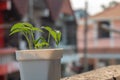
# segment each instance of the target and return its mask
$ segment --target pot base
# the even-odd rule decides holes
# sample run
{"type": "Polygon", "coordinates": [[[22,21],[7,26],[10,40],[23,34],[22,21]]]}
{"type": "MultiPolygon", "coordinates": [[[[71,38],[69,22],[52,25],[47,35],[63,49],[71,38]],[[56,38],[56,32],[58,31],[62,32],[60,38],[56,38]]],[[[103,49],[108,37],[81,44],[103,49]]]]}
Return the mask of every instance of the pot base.
{"type": "Polygon", "coordinates": [[[20,69],[21,73],[20,71],[21,79],[22,80],[59,80],[61,78],[60,74],[61,76],[61,72],[60,65],[61,67],[60,62],[60,60],[52,60],[46,61],[48,60],[41,60],[43,61],[39,60],[36,60],[32,61],[27,61],[19,62],[20,64],[21,69],[20,67],[21,71],[20,69]]]}

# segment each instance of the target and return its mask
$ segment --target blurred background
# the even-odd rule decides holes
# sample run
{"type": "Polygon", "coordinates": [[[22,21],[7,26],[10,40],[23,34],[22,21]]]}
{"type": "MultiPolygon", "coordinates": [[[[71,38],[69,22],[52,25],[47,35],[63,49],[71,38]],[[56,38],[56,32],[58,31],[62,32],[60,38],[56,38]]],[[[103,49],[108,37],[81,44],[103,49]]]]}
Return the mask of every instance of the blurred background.
{"type": "MultiPolygon", "coordinates": [[[[19,67],[19,66],[15,58],[15,50],[22,49],[27,49],[27,44],[25,39],[22,34],[18,34],[11,36],[9,36],[10,29],[13,24],[19,22],[29,22],[35,26],[37,27],[44,26],[50,26],[61,31],[62,33],[62,39],[59,46],[57,47],[65,49],[64,50],[63,57],[61,61],[61,65],[62,77],[70,76],[76,74],[80,74],[80,73],[88,71],[109,65],[120,64],[120,33],[119,28],[120,30],[120,0],[0,0],[0,80],[20,80],[19,67]]],[[[37,37],[42,34],[35,33],[35,37],[37,37]]],[[[54,45],[51,40],[51,47],[54,47],[54,45]]]]}

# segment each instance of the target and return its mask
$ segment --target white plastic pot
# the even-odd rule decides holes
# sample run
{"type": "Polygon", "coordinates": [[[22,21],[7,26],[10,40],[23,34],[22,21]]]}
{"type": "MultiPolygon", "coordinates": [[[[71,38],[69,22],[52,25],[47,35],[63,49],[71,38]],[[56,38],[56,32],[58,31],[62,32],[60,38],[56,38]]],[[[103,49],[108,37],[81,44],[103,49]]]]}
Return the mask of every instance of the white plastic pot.
{"type": "Polygon", "coordinates": [[[22,50],[16,51],[16,59],[19,61],[20,69],[21,80],[60,80],[61,76],[61,67],[60,60],[62,56],[62,51],[64,50],[60,49],[42,49],[40,50],[22,50]]]}

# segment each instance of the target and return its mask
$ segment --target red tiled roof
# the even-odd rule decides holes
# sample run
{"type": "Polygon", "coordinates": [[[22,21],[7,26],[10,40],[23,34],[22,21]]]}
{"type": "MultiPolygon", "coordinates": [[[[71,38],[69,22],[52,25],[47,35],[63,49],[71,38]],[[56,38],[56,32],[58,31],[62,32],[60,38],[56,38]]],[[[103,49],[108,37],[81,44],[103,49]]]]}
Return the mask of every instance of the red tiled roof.
{"type": "Polygon", "coordinates": [[[54,21],[55,20],[58,18],[62,4],[63,0],[46,0],[46,3],[50,11],[51,15],[54,21]]]}
{"type": "Polygon", "coordinates": [[[104,10],[104,11],[93,16],[90,18],[97,19],[114,19],[119,17],[120,19],[120,4],[119,4],[115,6],[104,10]]]}
{"type": "Polygon", "coordinates": [[[60,12],[61,13],[64,13],[69,15],[73,15],[72,8],[71,7],[70,0],[46,0],[46,2],[50,11],[51,15],[54,21],[55,20],[59,17],[60,12]]]}
{"type": "Polygon", "coordinates": [[[62,5],[61,12],[66,14],[73,15],[72,6],[71,8],[70,0],[64,0],[63,4],[62,5]]]}
{"type": "Polygon", "coordinates": [[[15,5],[17,9],[21,16],[22,15],[23,16],[27,13],[28,9],[29,2],[28,1],[30,0],[13,0],[13,2],[15,5]]]}

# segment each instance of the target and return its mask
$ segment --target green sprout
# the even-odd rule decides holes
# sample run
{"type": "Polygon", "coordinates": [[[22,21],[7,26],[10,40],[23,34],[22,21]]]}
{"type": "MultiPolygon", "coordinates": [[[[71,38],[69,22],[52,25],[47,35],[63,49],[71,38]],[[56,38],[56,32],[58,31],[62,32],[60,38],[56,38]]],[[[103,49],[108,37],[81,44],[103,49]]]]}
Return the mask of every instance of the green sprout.
{"type": "Polygon", "coordinates": [[[51,36],[54,40],[56,44],[57,45],[58,45],[61,39],[61,32],[57,30],[55,30],[48,26],[44,26],[40,28],[35,27],[31,24],[26,22],[20,22],[22,23],[17,23],[12,26],[10,30],[10,35],[12,35],[16,33],[20,33],[23,34],[27,41],[29,49],[34,49],[32,48],[37,49],[47,47],[51,46],[50,45],[50,38],[51,36]],[[45,29],[48,33],[48,40],[47,40],[42,36],[41,36],[36,39],[34,35],[36,33],[34,32],[46,33],[44,31],[45,29]]]}

